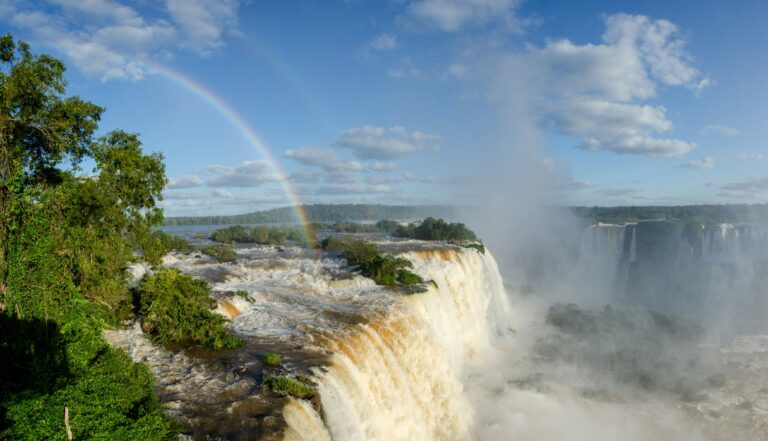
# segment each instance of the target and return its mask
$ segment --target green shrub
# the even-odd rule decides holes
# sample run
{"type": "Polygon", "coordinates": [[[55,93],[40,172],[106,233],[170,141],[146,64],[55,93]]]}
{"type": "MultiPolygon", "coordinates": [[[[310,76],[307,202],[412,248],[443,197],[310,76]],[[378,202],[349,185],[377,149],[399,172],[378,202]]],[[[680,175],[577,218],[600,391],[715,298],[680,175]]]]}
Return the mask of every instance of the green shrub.
{"type": "Polygon", "coordinates": [[[278,366],[282,363],[282,359],[280,355],[273,353],[267,353],[262,356],[262,361],[265,365],[274,367],[278,366]]]}
{"type": "Polygon", "coordinates": [[[227,319],[210,311],[212,300],[209,295],[209,287],[205,281],[197,280],[175,269],[163,268],[144,278],[138,287],[139,308],[143,316],[143,329],[150,334],[150,338],[158,344],[181,343],[199,343],[213,349],[232,348],[242,345],[242,340],[228,334],[223,325],[227,319]]]}
{"type": "Polygon", "coordinates": [[[281,393],[299,399],[312,399],[317,393],[316,389],[310,385],[296,379],[286,376],[275,376],[267,374],[264,374],[263,379],[263,384],[274,392],[281,393]]]}

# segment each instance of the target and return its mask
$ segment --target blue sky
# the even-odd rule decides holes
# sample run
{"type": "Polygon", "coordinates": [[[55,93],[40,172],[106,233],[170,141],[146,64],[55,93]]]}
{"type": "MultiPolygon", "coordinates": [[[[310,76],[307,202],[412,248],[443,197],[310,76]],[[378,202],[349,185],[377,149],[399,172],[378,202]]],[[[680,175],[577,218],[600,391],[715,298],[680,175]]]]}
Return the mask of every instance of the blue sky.
{"type": "Polygon", "coordinates": [[[507,187],[546,187],[559,203],[595,205],[768,202],[768,58],[764,54],[768,38],[768,3],[758,0],[720,1],[594,1],[440,0],[344,1],[86,0],[0,1],[0,32],[10,32],[32,44],[35,50],[56,55],[68,64],[69,91],[106,107],[101,129],[119,128],[140,133],[146,150],[163,152],[171,181],[163,203],[168,215],[238,213],[285,205],[292,201],[283,188],[286,183],[303,202],[449,203],[470,205],[492,190],[503,194],[507,187]],[[263,143],[256,147],[233,119],[241,119],[263,143]],[[199,94],[203,91],[238,114],[233,118],[199,94]],[[179,80],[180,74],[196,83],[197,92],[179,80]]]}

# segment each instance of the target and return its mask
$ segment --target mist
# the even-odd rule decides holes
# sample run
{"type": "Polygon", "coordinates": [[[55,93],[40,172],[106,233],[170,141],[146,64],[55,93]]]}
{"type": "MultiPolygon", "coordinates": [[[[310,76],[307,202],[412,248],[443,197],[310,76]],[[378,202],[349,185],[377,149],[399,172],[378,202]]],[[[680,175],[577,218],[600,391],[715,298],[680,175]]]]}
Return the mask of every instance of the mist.
{"type": "Polygon", "coordinates": [[[567,165],[557,159],[547,144],[536,109],[534,74],[516,56],[507,56],[485,78],[499,109],[497,148],[482,166],[490,184],[460,217],[475,229],[497,259],[513,312],[505,317],[492,354],[469,369],[465,386],[475,411],[475,437],[480,440],[578,441],[583,440],[750,440],[768,436],[759,420],[768,401],[761,390],[765,385],[759,372],[766,364],[764,341],[754,335],[765,334],[765,296],[768,235],[765,228],[692,225],[680,228],[664,222],[592,227],[566,209],[565,189],[570,178],[567,165]]]}

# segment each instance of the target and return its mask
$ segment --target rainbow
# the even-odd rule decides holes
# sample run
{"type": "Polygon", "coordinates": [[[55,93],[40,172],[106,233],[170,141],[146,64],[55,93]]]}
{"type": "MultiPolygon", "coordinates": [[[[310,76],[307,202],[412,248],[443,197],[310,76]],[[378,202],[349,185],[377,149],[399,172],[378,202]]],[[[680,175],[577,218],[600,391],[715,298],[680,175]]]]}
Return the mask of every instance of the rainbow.
{"type": "Polygon", "coordinates": [[[291,203],[297,218],[301,225],[303,234],[312,248],[316,248],[317,243],[307,214],[293,186],[289,180],[287,174],[260,136],[234,108],[222,98],[212,91],[183,73],[153,61],[143,60],[145,64],[149,65],[152,69],[200,98],[228,120],[261,155],[268,163],[277,177],[280,185],[291,203]]]}

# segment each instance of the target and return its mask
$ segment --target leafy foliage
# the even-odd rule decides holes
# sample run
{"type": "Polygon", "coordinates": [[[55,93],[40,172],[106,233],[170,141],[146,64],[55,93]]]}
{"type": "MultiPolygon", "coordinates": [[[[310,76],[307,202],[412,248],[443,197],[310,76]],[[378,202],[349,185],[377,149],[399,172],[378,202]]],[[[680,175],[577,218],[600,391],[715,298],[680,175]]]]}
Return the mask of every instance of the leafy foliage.
{"type": "Polygon", "coordinates": [[[441,219],[437,219],[429,217],[422,221],[409,224],[405,226],[401,225],[393,232],[395,236],[400,237],[432,241],[436,240],[443,241],[476,241],[477,238],[474,232],[469,229],[462,223],[449,223],[441,219]]]}
{"type": "Polygon", "coordinates": [[[135,250],[145,250],[157,245],[150,228],[162,222],[162,211],[156,206],[166,179],[161,155],[143,153],[137,135],[115,130],[101,137],[95,136],[103,109],[77,97],[65,97],[64,64],[50,56],[33,54],[28,46],[7,35],[0,38],[0,332],[0,439],[64,439],[63,406],[69,407],[71,427],[77,439],[163,439],[173,436],[174,430],[162,414],[155,397],[151,377],[145,367],[134,365],[126,356],[112,349],[100,335],[106,325],[120,321],[131,308],[131,296],[126,286],[126,268],[135,250]],[[85,160],[94,167],[86,176],[79,166],[85,160]]]}
{"type": "Polygon", "coordinates": [[[140,311],[143,315],[143,329],[150,334],[151,339],[159,344],[180,343],[200,343],[213,349],[232,348],[242,345],[242,341],[228,334],[224,328],[225,318],[211,311],[212,301],[209,295],[209,288],[207,282],[194,279],[175,269],[163,268],[144,278],[138,288],[140,311]]]}
{"type": "Polygon", "coordinates": [[[314,387],[303,382],[288,376],[280,376],[264,374],[263,379],[263,384],[274,392],[281,393],[299,399],[313,399],[317,393],[314,387]]]}

